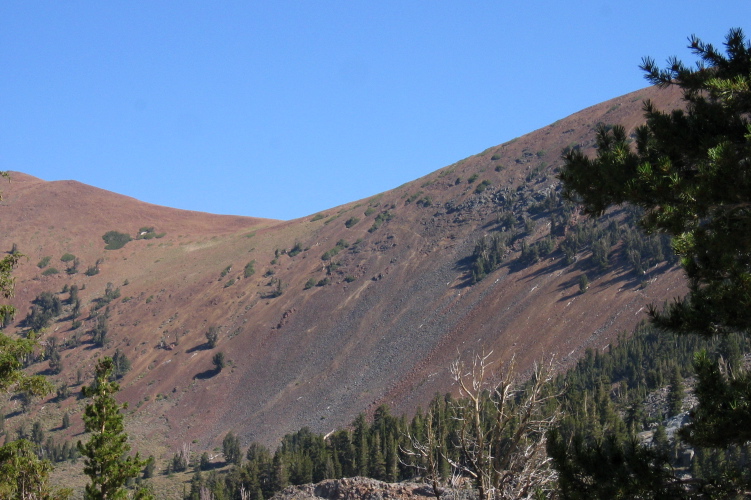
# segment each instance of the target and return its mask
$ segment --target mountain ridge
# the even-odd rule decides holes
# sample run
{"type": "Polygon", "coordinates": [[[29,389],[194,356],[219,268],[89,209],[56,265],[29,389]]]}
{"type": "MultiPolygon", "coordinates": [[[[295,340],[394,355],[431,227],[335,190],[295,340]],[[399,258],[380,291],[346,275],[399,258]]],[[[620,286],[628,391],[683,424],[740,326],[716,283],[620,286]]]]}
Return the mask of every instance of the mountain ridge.
{"type": "MultiPolygon", "coordinates": [[[[128,423],[136,443],[157,456],[168,456],[185,441],[210,450],[228,430],[240,435],[244,445],[253,440],[268,444],[305,425],[320,433],[349,424],[357,413],[387,403],[398,413],[413,411],[437,393],[452,390],[447,365],[458,353],[492,349],[505,361],[513,354],[521,371],[543,356],[555,354],[563,366],[573,363],[586,347],[603,348],[642,319],[645,305],[681,295],[686,286],[676,266],[654,265],[643,278],[628,270],[619,255],[622,243],[614,244],[609,269],[600,271],[589,264],[591,250],[582,249],[571,264],[564,263],[559,249],[528,265],[518,260],[525,247],[549,237],[557,243],[585,221],[574,212],[560,233],[553,234],[553,211],[545,211],[546,200],[556,198],[560,186],[553,172],[561,164],[560,151],[569,146],[592,152],[596,123],[622,123],[629,131],[641,122],[641,99],[650,98],[662,109],[681,105],[678,93],[648,88],[597,105],[383,193],[291,221],[205,214],[160,207],[71,181],[46,182],[16,172],[3,188],[2,247],[9,249],[14,242],[29,259],[18,268],[15,305],[20,311],[9,331],[24,331],[20,323],[37,294],[77,283],[86,310],[90,313],[110,282],[122,296],[110,302],[109,343],[101,350],[88,341],[97,317],[83,314],[81,327],[74,331],[67,312],[51,324],[44,336],[66,346],[78,334],[80,344],[63,349],[64,370],[52,380],[76,386],[76,370],[90,374],[96,356],[122,350],[133,365],[122,381],[122,397],[132,405],[128,423]],[[509,233],[503,214],[510,214],[522,235],[507,244],[504,264],[474,284],[470,269],[474,246],[481,237],[509,233]],[[103,233],[114,229],[135,236],[141,227],[152,227],[164,237],[131,241],[118,250],[104,250],[103,233]],[[68,252],[82,260],[79,274],[67,275],[59,258],[68,252]],[[218,374],[213,371],[211,357],[222,350],[230,364],[218,374]],[[60,272],[44,276],[35,263],[48,256],[60,272]],[[207,349],[204,333],[212,326],[221,334],[216,349],[207,349]],[[593,275],[589,290],[581,295],[578,280],[584,272],[593,275]],[[101,260],[98,275],[84,276],[83,270],[101,260]],[[254,274],[244,271],[253,262],[254,274]]],[[[62,411],[80,412],[80,403],[69,398],[57,405],[37,405],[30,416],[55,420],[62,411]]],[[[609,216],[616,226],[626,216],[618,211],[609,216]]],[[[31,370],[44,371],[48,362],[41,359],[31,370]]],[[[69,433],[79,432],[82,425],[74,423],[69,433]]]]}

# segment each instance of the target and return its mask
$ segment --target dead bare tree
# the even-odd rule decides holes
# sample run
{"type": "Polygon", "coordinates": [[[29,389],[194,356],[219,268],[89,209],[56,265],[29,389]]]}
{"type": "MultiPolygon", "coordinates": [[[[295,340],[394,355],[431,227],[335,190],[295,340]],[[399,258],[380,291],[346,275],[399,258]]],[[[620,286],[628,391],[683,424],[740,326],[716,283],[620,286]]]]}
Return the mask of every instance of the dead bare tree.
{"type": "Polygon", "coordinates": [[[250,494],[248,490],[246,490],[244,485],[241,485],[240,490],[240,494],[241,500],[250,500],[250,494]]]}
{"type": "Polygon", "coordinates": [[[553,359],[546,363],[536,363],[530,380],[524,385],[515,374],[513,358],[502,372],[494,372],[491,354],[475,354],[469,364],[458,358],[451,366],[451,373],[460,390],[461,399],[457,400],[456,417],[459,421],[459,445],[462,451],[462,461],[452,461],[452,465],[476,480],[480,500],[497,499],[519,499],[530,498],[538,492],[551,490],[556,477],[546,453],[546,434],[559,417],[557,404],[550,412],[549,403],[556,401],[557,394],[549,393],[553,374],[553,359]]]}
{"type": "Polygon", "coordinates": [[[214,495],[212,491],[206,486],[201,486],[199,492],[199,499],[202,500],[214,500],[214,495]]]}

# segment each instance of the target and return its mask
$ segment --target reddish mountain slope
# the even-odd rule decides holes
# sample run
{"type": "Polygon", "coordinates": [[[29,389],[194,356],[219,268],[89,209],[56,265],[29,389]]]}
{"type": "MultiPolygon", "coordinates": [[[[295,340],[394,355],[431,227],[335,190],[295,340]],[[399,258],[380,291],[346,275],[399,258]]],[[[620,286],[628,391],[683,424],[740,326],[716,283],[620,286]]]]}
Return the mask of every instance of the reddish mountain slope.
{"type": "MultiPolygon", "coordinates": [[[[245,445],[252,439],[271,444],[284,434],[305,426],[324,432],[349,423],[356,414],[386,402],[398,412],[411,411],[431,398],[435,392],[451,390],[447,367],[456,354],[485,348],[508,360],[514,354],[522,370],[541,357],[555,354],[563,364],[572,362],[588,347],[602,348],[644,318],[644,305],[681,294],[685,286],[679,271],[664,265],[650,271],[646,278],[637,276],[613,258],[609,271],[590,272],[584,251],[577,262],[567,265],[558,251],[527,267],[514,264],[522,246],[550,234],[550,218],[544,213],[528,216],[535,228],[508,249],[507,264],[473,285],[466,265],[478,238],[499,231],[499,214],[505,210],[519,218],[559,189],[554,170],[561,164],[560,151],[567,146],[592,151],[595,123],[623,123],[629,130],[641,122],[642,99],[651,98],[663,109],[679,105],[677,93],[649,88],[593,107],[388,192],[290,222],[194,213],[151,205],[74,182],[45,182],[16,172],[3,190],[0,248],[9,249],[14,242],[30,259],[19,268],[15,303],[23,320],[35,295],[43,291],[60,292],[65,284],[84,286],[84,326],[73,332],[66,312],[44,334],[62,343],[79,333],[82,344],[63,351],[64,371],[54,380],[74,384],[78,368],[90,375],[95,357],[122,349],[134,365],[123,381],[123,397],[131,403],[130,428],[139,445],[155,452],[171,454],[180,443],[195,441],[194,449],[212,449],[230,429],[240,435],[245,445]],[[93,347],[86,332],[97,321],[86,317],[108,282],[120,288],[121,296],[110,303],[109,344],[103,349],[93,347]],[[119,250],[104,250],[103,234],[111,229],[135,235],[143,226],[153,226],[163,238],[132,241],[119,250]],[[78,256],[83,270],[103,259],[96,276],[66,275],[60,257],[67,252],[78,256]],[[220,374],[213,373],[211,359],[216,351],[223,351],[230,363],[220,374]],[[36,263],[47,255],[61,273],[43,277],[36,263]],[[217,349],[206,349],[204,332],[218,326],[220,334],[217,349]],[[584,271],[593,275],[589,292],[580,295],[577,281],[584,271]],[[255,273],[246,278],[244,267],[253,260],[255,273]],[[336,248],[340,251],[328,260],[321,258],[336,248]],[[308,281],[323,284],[306,288],[308,281]]],[[[64,410],[79,411],[82,403],[69,399],[59,404],[38,406],[33,415],[54,421],[64,410]]],[[[582,221],[576,217],[568,221],[566,232],[582,221]]],[[[69,432],[81,431],[79,422],[69,432]]],[[[16,402],[7,402],[7,414],[16,402]]],[[[46,369],[45,361],[33,369],[46,369]]]]}

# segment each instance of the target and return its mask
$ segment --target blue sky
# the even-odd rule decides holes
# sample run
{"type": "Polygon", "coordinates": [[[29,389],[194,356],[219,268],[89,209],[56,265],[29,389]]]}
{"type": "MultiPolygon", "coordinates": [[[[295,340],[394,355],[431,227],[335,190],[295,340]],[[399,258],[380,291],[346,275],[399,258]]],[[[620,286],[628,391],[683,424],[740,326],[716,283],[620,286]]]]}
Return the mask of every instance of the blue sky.
{"type": "Polygon", "coordinates": [[[387,190],[478,152],[544,126],[588,106],[647,85],[637,66],[645,54],[663,63],[672,54],[691,61],[685,44],[690,33],[719,46],[730,27],[743,27],[750,35],[751,1],[717,1],[711,8],[699,1],[413,1],[169,1],[46,2],[6,0],[0,6],[0,170],[17,170],[48,180],[72,179],[157,204],[200,211],[285,219],[297,218],[387,190]]]}

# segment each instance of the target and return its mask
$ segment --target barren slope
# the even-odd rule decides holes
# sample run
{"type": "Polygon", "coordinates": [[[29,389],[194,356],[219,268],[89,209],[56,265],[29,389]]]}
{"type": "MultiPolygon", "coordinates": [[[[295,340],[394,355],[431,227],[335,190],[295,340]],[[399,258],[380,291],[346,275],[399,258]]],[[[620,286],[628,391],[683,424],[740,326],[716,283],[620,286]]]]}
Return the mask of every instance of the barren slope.
{"type": "MultiPolygon", "coordinates": [[[[439,391],[451,390],[446,367],[458,352],[491,348],[506,360],[514,353],[522,370],[542,356],[556,354],[563,364],[575,359],[588,347],[602,348],[644,318],[644,305],[681,294],[685,286],[679,271],[664,264],[639,277],[614,257],[607,272],[591,272],[585,250],[572,265],[565,263],[559,250],[528,266],[515,265],[523,244],[533,243],[551,233],[549,213],[542,211],[529,216],[535,227],[507,249],[507,264],[473,285],[466,265],[479,237],[500,231],[499,213],[507,211],[520,218],[559,190],[554,171],[561,164],[560,151],[567,146],[592,151],[595,123],[623,123],[629,130],[641,122],[642,99],[650,97],[663,109],[678,105],[678,94],[649,88],[593,107],[388,192],[304,218],[286,222],[195,213],[159,207],[72,182],[45,182],[16,172],[4,189],[0,248],[9,250],[13,242],[30,258],[17,270],[17,320],[24,319],[33,298],[42,291],[60,292],[65,284],[83,286],[84,326],[73,332],[66,312],[45,333],[62,344],[78,332],[83,344],[62,351],[65,370],[53,379],[74,384],[78,368],[90,375],[95,357],[122,349],[134,365],[123,381],[123,397],[131,403],[130,427],[139,444],[152,452],[171,454],[181,443],[195,441],[194,449],[212,449],[230,429],[240,435],[244,445],[254,439],[271,445],[284,434],[305,426],[321,432],[348,424],[356,414],[386,402],[398,412],[409,412],[439,391]],[[121,296],[110,303],[109,343],[105,349],[95,348],[86,333],[97,320],[86,319],[93,300],[102,296],[108,281],[120,288],[121,296]],[[154,226],[163,238],[132,241],[120,250],[105,251],[101,236],[111,229],[135,235],[143,226],[154,226]],[[60,258],[67,251],[81,258],[81,273],[67,276],[60,258]],[[231,365],[216,375],[210,360],[216,351],[224,351],[231,365]],[[45,277],[35,264],[47,255],[61,273],[45,277]],[[204,333],[212,326],[220,329],[217,349],[206,349],[204,333]],[[585,271],[593,275],[589,292],[579,295],[578,278],[585,271]],[[85,276],[82,271],[102,257],[99,275],[85,276]],[[321,258],[343,239],[350,245],[328,259],[321,258]],[[328,279],[330,283],[305,289],[306,282],[328,279]],[[253,260],[255,273],[245,278],[244,267],[253,260]],[[282,294],[272,298],[280,283],[282,294]]],[[[65,410],[79,411],[81,402],[69,399],[59,404],[38,405],[32,414],[53,421],[65,410]]],[[[574,216],[555,240],[582,222],[574,216]]],[[[76,418],[70,433],[82,430],[76,418]]],[[[4,409],[11,416],[15,401],[4,409]]],[[[46,370],[46,361],[32,369],[46,370]]]]}

